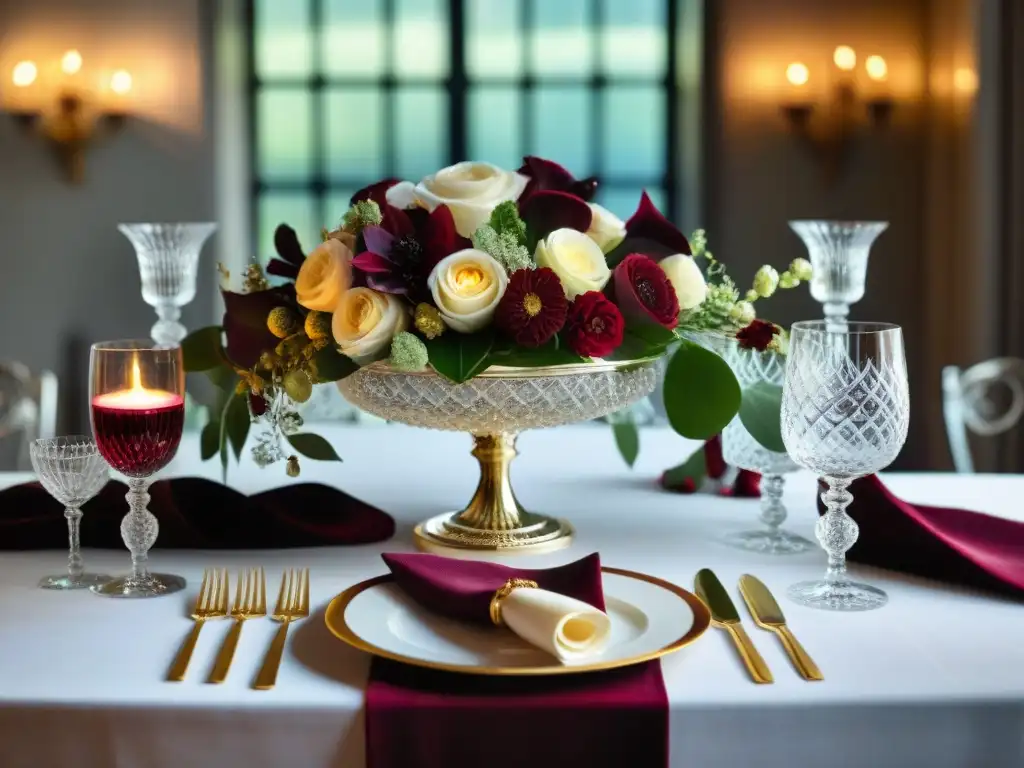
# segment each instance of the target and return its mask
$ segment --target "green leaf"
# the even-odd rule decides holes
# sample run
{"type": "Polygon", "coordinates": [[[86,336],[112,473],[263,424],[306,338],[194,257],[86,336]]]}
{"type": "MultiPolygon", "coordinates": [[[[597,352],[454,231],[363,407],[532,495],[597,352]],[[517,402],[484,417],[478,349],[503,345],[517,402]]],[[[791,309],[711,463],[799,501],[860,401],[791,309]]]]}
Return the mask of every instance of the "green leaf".
{"type": "Polygon", "coordinates": [[[524,348],[506,340],[496,343],[492,349],[488,363],[494,365],[520,367],[537,367],[554,365],[575,364],[586,362],[589,358],[582,357],[574,352],[556,336],[555,336],[547,342],[539,347],[533,348],[524,348]]]}
{"type": "Polygon", "coordinates": [[[344,378],[359,370],[359,366],[348,357],[340,352],[332,345],[328,345],[314,354],[313,359],[317,372],[317,383],[335,382],[344,378]]]}
{"type": "Polygon", "coordinates": [[[488,225],[499,234],[511,231],[520,245],[526,245],[527,241],[526,226],[525,222],[520,218],[517,206],[514,201],[507,201],[496,206],[491,215],[488,225]]]}
{"type": "Polygon", "coordinates": [[[186,372],[204,371],[223,366],[227,363],[221,340],[222,330],[220,326],[209,326],[194,331],[182,340],[181,345],[184,364],[186,372]]]}
{"type": "Polygon", "coordinates": [[[659,325],[651,324],[627,327],[624,332],[622,344],[611,354],[606,358],[610,360],[632,360],[659,356],[664,353],[667,348],[676,342],[678,338],[674,332],[659,325]]]}
{"type": "Polygon", "coordinates": [[[754,439],[766,449],[781,453],[786,451],[781,432],[781,417],[782,387],[768,382],[761,381],[743,390],[739,416],[743,425],[754,439]]]}
{"type": "Polygon", "coordinates": [[[613,423],[612,428],[615,441],[621,455],[629,467],[633,467],[638,456],[640,448],[639,433],[638,427],[632,417],[628,417],[613,423]]]}
{"type": "Polygon", "coordinates": [[[299,433],[285,436],[289,443],[302,455],[315,460],[328,461],[342,461],[334,449],[328,441],[319,435],[311,433],[299,433]]]}
{"type": "Polygon", "coordinates": [[[699,489],[706,475],[706,464],[704,448],[700,447],[686,461],[665,471],[661,480],[662,487],[673,488],[683,485],[686,479],[692,479],[695,485],[695,489],[699,489]]]}
{"type": "Polygon", "coordinates": [[[201,438],[200,442],[201,450],[201,457],[202,461],[206,461],[216,455],[220,447],[220,438],[221,426],[219,421],[211,418],[201,432],[201,438]]]}
{"type": "Polygon", "coordinates": [[[670,424],[676,432],[686,438],[705,440],[717,434],[729,423],[739,410],[741,399],[740,387],[728,364],[716,354],[692,342],[683,340],[667,366],[664,384],[664,404],[670,424]]]}
{"type": "Polygon", "coordinates": [[[471,334],[462,334],[449,330],[442,335],[432,340],[426,340],[430,363],[437,372],[456,383],[463,383],[486,369],[490,364],[490,354],[494,344],[493,332],[487,330],[471,334]]]}
{"type": "Polygon", "coordinates": [[[250,428],[250,416],[247,401],[248,394],[240,394],[231,398],[225,408],[223,422],[228,441],[237,460],[239,460],[250,428]]]}

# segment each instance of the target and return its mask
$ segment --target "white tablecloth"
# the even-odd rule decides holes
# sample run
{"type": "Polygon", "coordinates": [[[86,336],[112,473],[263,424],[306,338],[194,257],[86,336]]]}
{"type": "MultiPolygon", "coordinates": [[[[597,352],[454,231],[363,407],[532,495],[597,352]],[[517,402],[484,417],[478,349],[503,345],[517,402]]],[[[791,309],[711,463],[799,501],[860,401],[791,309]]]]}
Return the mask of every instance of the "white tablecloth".
{"type": "MultiPolygon", "coordinates": [[[[389,426],[325,428],[344,464],[304,463],[302,479],[332,483],[388,511],[398,520],[397,538],[380,546],[241,553],[152,551],[152,568],[188,577],[190,590],[156,600],[118,601],[83,593],[45,592],[34,587],[39,576],[65,566],[60,551],[0,554],[0,766],[128,768],[215,766],[361,767],[363,763],[362,698],[369,659],[335,640],[323,625],[322,610],[331,597],[352,584],[383,572],[380,551],[410,549],[413,523],[467,501],[477,478],[467,436],[389,426]],[[264,565],[273,591],[285,566],[311,566],[314,616],[293,628],[276,689],[263,693],[248,688],[277,626],[265,620],[246,624],[228,683],[215,687],[202,682],[229,624],[217,621],[203,630],[186,683],[164,683],[165,671],[190,625],[188,612],[204,566],[264,565]]],[[[849,615],[814,611],[786,601],[783,592],[791,582],[822,575],[825,557],[822,551],[778,558],[741,552],[717,543],[716,536],[756,525],[757,501],[665,494],[654,484],[659,471],[685,457],[693,446],[664,430],[647,430],[635,470],[622,465],[608,429],[586,425],[526,434],[512,472],[520,499],[529,507],[566,516],[576,524],[579,535],[570,550],[530,560],[534,566],[557,564],[597,550],[608,565],[643,571],[689,587],[698,568],[711,566],[730,588],[744,571],[756,574],[778,595],[792,628],[825,673],[824,683],[806,683],[795,674],[775,636],[757,629],[739,605],[754,641],[775,674],[775,685],[751,684],[725,634],[713,628],[699,642],[662,661],[671,704],[672,766],[812,766],[882,768],[1024,766],[1024,606],[1008,601],[885,571],[853,567],[857,575],[887,590],[891,602],[880,611],[849,615]]],[[[887,478],[894,490],[913,500],[961,505],[1019,519],[1024,477],[893,475],[887,478]]],[[[814,479],[798,474],[786,486],[790,528],[813,539],[814,479]]],[[[288,482],[281,466],[259,471],[246,456],[228,480],[249,493],[288,482]]],[[[199,464],[197,440],[188,437],[165,476],[191,474],[217,477],[218,463],[199,464]]],[[[92,570],[124,571],[128,552],[87,551],[87,564],[92,570]]],[[[0,475],[2,486],[28,477],[0,475]]]]}

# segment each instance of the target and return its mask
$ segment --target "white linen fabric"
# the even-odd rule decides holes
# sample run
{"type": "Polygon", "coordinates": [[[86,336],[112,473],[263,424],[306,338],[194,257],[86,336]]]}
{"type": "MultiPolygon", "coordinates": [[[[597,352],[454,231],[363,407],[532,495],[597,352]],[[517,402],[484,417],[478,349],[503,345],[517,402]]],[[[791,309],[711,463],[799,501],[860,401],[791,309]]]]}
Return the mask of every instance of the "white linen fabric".
{"type": "Polygon", "coordinates": [[[539,588],[515,588],[501,602],[502,622],[517,635],[531,644],[551,654],[566,664],[583,663],[602,652],[607,644],[610,631],[610,619],[605,613],[580,600],[539,588]]]}
{"type": "MultiPolygon", "coordinates": [[[[386,572],[381,551],[411,551],[411,524],[468,500],[477,481],[469,436],[395,426],[319,427],[346,460],[341,464],[304,461],[301,480],[332,483],[393,513],[400,525],[394,541],[370,546],[253,552],[180,552],[152,550],[151,567],[189,578],[188,590],[168,597],[131,601],[39,590],[35,580],[65,564],[64,540],[49,552],[0,553],[0,765],[4,768],[178,768],[182,766],[363,768],[363,695],[370,659],[336,640],[323,625],[323,609],[334,595],[355,583],[386,572]],[[285,567],[310,566],[313,616],[292,626],[276,689],[264,692],[249,688],[277,627],[267,619],[246,622],[228,681],[219,687],[204,683],[229,623],[212,621],[203,629],[185,683],[164,683],[167,668],[192,623],[188,617],[204,566],[266,566],[271,596],[285,567]]],[[[670,703],[672,767],[757,768],[763,766],[907,768],[1006,768],[1024,766],[1024,607],[1019,603],[883,570],[853,566],[857,576],[888,591],[890,603],[880,610],[850,616],[816,611],[788,602],[784,589],[798,580],[821,577],[826,561],[822,550],[787,557],[749,554],[718,543],[718,536],[757,526],[758,501],[668,494],[656,488],[657,474],[686,456],[694,446],[663,429],[643,430],[639,460],[632,472],[622,463],[607,427],[585,425],[526,433],[513,471],[519,497],[528,508],[564,515],[576,525],[578,536],[570,548],[550,555],[505,560],[530,567],[558,565],[598,550],[606,566],[638,570],[690,588],[699,568],[713,568],[732,595],[748,632],[775,675],[774,685],[751,684],[726,633],[711,627],[704,638],[661,662],[670,703]],[[801,681],[776,637],[755,627],[736,589],[737,578],[748,571],[762,579],[778,598],[792,629],[825,674],[820,684],[801,681]]],[[[1024,477],[893,475],[886,478],[893,490],[912,500],[983,509],[993,514],[1024,520],[1024,477]]],[[[798,473],[787,482],[788,528],[813,539],[815,479],[798,473]]],[[[250,493],[289,482],[282,465],[259,471],[246,455],[228,480],[250,493]]],[[[188,435],[167,475],[219,475],[219,462],[199,462],[198,438],[188,435]]],[[[129,566],[128,551],[85,551],[88,568],[118,574],[129,566]]],[[[9,474],[0,481],[11,485],[31,476],[9,474]]]]}

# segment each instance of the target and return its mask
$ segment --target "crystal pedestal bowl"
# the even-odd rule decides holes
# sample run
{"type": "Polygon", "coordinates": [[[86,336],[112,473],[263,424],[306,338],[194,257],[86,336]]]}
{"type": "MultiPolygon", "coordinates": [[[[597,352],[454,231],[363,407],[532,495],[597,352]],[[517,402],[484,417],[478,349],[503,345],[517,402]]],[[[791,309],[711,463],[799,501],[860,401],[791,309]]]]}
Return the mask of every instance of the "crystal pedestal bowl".
{"type": "Polygon", "coordinates": [[[516,455],[516,435],[523,430],[568,424],[601,417],[642,399],[653,391],[657,380],[656,360],[636,361],[596,361],[592,363],[531,368],[492,367],[466,383],[456,384],[430,370],[417,373],[400,372],[380,363],[368,366],[337,383],[348,402],[381,418],[413,426],[467,432],[475,438],[472,453],[480,463],[480,480],[472,500],[461,512],[440,514],[416,526],[415,538],[418,548],[447,555],[480,551],[541,553],[569,545],[574,531],[568,522],[525,510],[517,500],[510,481],[510,463],[516,455]]]}

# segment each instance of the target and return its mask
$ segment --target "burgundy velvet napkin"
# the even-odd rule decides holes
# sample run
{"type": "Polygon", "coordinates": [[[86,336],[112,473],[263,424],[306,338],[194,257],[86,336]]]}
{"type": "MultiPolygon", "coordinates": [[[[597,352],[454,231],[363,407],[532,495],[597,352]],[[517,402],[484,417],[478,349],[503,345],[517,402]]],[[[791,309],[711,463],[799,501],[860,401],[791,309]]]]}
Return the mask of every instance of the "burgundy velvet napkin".
{"type": "MultiPolygon", "coordinates": [[[[251,549],[363,544],[387,540],[394,534],[394,520],[384,512],[332,487],[308,483],[285,486],[249,496],[217,482],[201,478],[177,478],[155,482],[150,488],[149,510],[158,518],[160,530],[157,548],[251,549]]],[[[66,547],[67,527],[62,506],[37,483],[31,483],[0,490],[0,549],[19,550],[66,547]]],[[[83,546],[120,549],[124,546],[120,532],[120,521],[128,511],[125,495],[128,488],[121,482],[113,481],[83,507],[81,537],[83,546]]]]}
{"type": "MultiPolygon", "coordinates": [[[[847,554],[850,560],[1017,597],[1024,597],[1024,524],[973,511],[908,503],[898,498],[874,475],[853,481],[849,489],[854,499],[847,511],[860,527],[859,539],[847,554]]],[[[825,508],[819,497],[819,513],[824,514],[825,508]]]]}
{"type": "MultiPolygon", "coordinates": [[[[616,670],[546,677],[486,677],[422,669],[375,657],[372,663],[366,698],[367,768],[444,768],[479,766],[494,768],[662,768],[668,765],[668,699],[658,660],[616,670]]],[[[384,554],[384,558],[398,585],[419,604],[450,618],[489,624],[489,604],[494,592],[510,578],[532,579],[541,587],[580,599],[604,610],[599,557],[595,554],[565,566],[549,569],[518,569],[490,563],[456,560],[428,555],[384,554]]]]}

